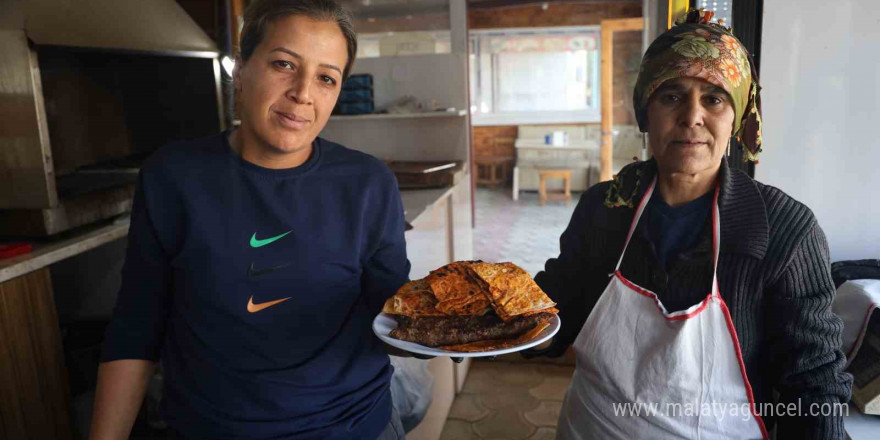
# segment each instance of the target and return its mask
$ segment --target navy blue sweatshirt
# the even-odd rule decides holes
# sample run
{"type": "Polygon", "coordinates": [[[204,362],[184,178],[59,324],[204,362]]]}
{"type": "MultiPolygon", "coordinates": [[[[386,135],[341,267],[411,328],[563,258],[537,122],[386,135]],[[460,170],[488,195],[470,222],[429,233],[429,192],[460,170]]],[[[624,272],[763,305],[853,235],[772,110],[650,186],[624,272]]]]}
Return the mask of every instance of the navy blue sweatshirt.
{"type": "Polygon", "coordinates": [[[166,383],[162,409],[168,425],[190,439],[375,439],[390,420],[391,408],[389,385],[392,369],[382,343],[372,334],[371,323],[386,298],[407,280],[410,265],[405,252],[403,209],[395,177],[378,159],[317,138],[310,159],[299,167],[280,170],[266,169],[243,160],[231,149],[224,133],[212,137],[166,146],[155,153],[142,167],[134,201],[122,286],[104,344],[102,360],[141,359],[162,362],[166,383]]]}

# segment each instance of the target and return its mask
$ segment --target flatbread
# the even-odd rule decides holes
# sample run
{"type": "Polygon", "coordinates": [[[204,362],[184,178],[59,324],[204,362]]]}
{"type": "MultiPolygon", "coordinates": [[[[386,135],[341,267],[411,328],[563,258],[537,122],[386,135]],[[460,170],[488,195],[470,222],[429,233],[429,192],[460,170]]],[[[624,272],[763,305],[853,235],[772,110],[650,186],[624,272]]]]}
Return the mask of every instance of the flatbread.
{"type": "Polygon", "coordinates": [[[544,313],[558,314],[559,310],[558,309],[554,307],[550,307],[550,308],[532,311],[524,313],[517,316],[523,317],[530,316],[535,314],[544,313]]]}
{"type": "Polygon", "coordinates": [[[554,307],[556,303],[549,298],[532,279],[530,275],[521,268],[512,263],[490,263],[479,262],[468,265],[472,274],[488,294],[492,307],[501,319],[507,321],[518,315],[540,311],[554,307]]]}
{"type": "Polygon", "coordinates": [[[423,279],[408,282],[398,289],[397,293],[385,302],[382,312],[390,314],[408,316],[414,318],[426,316],[446,316],[436,308],[437,301],[430,289],[430,285],[423,279]]]}
{"type": "Polygon", "coordinates": [[[538,324],[537,326],[523,334],[513,339],[497,340],[486,340],[473,342],[464,344],[437,347],[445,350],[463,352],[479,352],[502,349],[511,347],[525,343],[534,339],[546,328],[551,324],[546,321],[538,324]]]}
{"type": "Polygon", "coordinates": [[[473,281],[473,277],[469,275],[469,266],[474,262],[465,262],[461,261],[448,264],[432,272],[425,280],[430,285],[430,289],[437,300],[437,310],[449,315],[481,316],[491,310],[488,294],[481,286],[473,281]]]}

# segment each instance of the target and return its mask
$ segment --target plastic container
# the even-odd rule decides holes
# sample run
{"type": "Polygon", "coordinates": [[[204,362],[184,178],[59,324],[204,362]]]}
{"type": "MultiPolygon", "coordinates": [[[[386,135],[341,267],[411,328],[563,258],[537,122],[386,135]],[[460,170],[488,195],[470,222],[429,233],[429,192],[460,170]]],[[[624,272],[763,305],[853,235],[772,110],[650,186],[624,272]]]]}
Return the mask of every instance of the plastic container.
{"type": "Polygon", "coordinates": [[[371,74],[358,74],[354,75],[351,75],[345,82],[342,87],[343,90],[368,88],[371,89],[373,85],[373,78],[371,74]]]}

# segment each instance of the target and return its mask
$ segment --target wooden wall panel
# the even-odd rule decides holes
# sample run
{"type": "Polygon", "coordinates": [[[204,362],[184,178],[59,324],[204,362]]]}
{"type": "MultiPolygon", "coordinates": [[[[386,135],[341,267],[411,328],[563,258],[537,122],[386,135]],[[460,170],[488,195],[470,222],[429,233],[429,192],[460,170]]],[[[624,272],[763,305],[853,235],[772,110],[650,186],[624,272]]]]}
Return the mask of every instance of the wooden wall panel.
{"type": "Polygon", "coordinates": [[[48,269],[42,269],[0,284],[0,360],[0,418],[2,425],[1,438],[28,440],[72,440],[72,432],[69,405],[69,394],[57,318],[48,269]]]}
{"type": "Polygon", "coordinates": [[[12,439],[26,439],[27,433],[23,409],[17,399],[15,398],[19,392],[19,385],[16,380],[17,372],[12,360],[16,359],[5,329],[8,325],[5,319],[0,324],[0,361],[0,397],[0,432],[0,437],[12,439]]]}
{"type": "Polygon", "coordinates": [[[637,0],[632,2],[616,2],[602,3],[598,2],[578,3],[549,4],[547,9],[543,10],[540,4],[512,7],[472,10],[468,11],[468,24],[470,29],[484,29],[514,27],[575,26],[599,25],[602,19],[638,17],[642,16],[642,2],[637,0]]]}
{"type": "Polygon", "coordinates": [[[356,16],[353,23],[357,33],[403,32],[418,31],[450,30],[450,18],[448,13],[429,13],[427,14],[415,14],[411,16],[413,18],[402,17],[360,17],[356,16]]]}
{"type": "Polygon", "coordinates": [[[613,73],[614,77],[613,88],[613,125],[636,125],[632,101],[633,92],[640,66],[641,59],[642,31],[622,31],[614,33],[613,42],[613,73]]]}
{"type": "Polygon", "coordinates": [[[473,148],[475,157],[498,156],[515,157],[515,148],[513,143],[518,135],[518,126],[475,126],[473,129],[473,148]]]}

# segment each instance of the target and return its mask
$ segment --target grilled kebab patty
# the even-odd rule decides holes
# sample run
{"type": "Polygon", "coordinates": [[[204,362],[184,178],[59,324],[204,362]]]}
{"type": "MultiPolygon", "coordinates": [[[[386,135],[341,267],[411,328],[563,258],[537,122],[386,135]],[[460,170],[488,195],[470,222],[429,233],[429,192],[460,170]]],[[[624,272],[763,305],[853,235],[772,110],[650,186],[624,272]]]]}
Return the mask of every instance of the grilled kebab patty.
{"type": "Polygon", "coordinates": [[[460,316],[411,318],[403,315],[394,315],[399,325],[389,333],[391,337],[431,347],[464,344],[477,341],[514,338],[551,319],[554,314],[544,312],[526,316],[521,316],[506,322],[502,321],[496,314],[492,313],[481,316],[460,316]]]}

